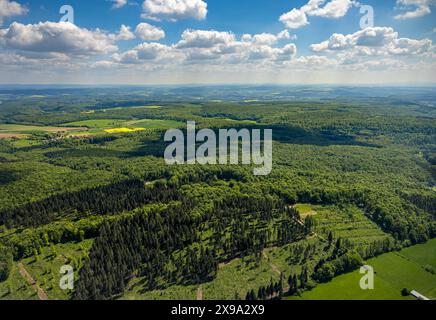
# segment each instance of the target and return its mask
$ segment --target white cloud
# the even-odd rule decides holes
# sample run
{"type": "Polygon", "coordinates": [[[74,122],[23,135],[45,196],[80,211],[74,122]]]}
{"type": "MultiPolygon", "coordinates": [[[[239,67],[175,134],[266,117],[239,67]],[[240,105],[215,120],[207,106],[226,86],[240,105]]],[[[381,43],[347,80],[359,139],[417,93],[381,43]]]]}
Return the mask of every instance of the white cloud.
{"type": "Polygon", "coordinates": [[[130,40],[135,39],[135,35],[131,32],[131,28],[127,26],[123,25],[122,25],[119,30],[118,34],[114,35],[110,35],[113,39],[117,41],[124,40],[130,40]]]}
{"type": "Polygon", "coordinates": [[[240,39],[244,42],[249,42],[255,45],[266,45],[270,46],[275,44],[279,40],[277,36],[269,33],[264,33],[260,34],[253,35],[249,34],[244,34],[240,39]]]}
{"type": "Polygon", "coordinates": [[[357,32],[352,35],[352,43],[358,46],[375,47],[381,47],[392,42],[394,40],[398,38],[398,33],[393,30],[395,29],[388,27],[375,27],[371,28],[367,28],[357,32]]]}
{"type": "Polygon", "coordinates": [[[223,32],[203,30],[194,30],[188,29],[183,32],[182,36],[182,40],[177,43],[176,48],[211,48],[217,45],[225,45],[230,43],[235,42],[235,36],[231,33],[227,32],[223,32]]]}
{"type": "Polygon", "coordinates": [[[278,40],[278,37],[275,35],[267,33],[263,33],[261,34],[257,34],[252,37],[252,42],[257,45],[266,45],[270,46],[275,44],[278,40]]]}
{"type": "Polygon", "coordinates": [[[268,45],[270,46],[275,44],[279,41],[284,40],[296,40],[296,35],[291,36],[288,30],[283,30],[276,35],[269,33],[264,33],[252,35],[250,34],[244,34],[241,38],[242,41],[246,42],[250,42],[254,45],[268,45]]]}
{"type": "Polygon", "coordinates": [[[117,39],[116,35],[107,34],[99,30],[93,31],[84,28],[80,28],[68,22],[41,22],[37,24],[29,24],[25,25],[14,21],[7,29],[0,29],[0,45],[8,49],[14,49],[20,51],[40,52],[51,53],[63,53],[69,55],[81,55],[104,54],[116,51],[118,48],[114,43],[117,39]]]}
{"type": "Polygon", "coordinates": [[[183,19],[191,19],[202,20],[206,18],[208,10],[207,9],[207,3],[202,0],[145,0],[142,5],[143,9],[142,17],[144,18],[156,20],[167,19],[165,20],[175,21],[183,19]]]}
{"type": "Polygon", "coordinates": [[[394,55],[414,55],[431,54],[435,52],[435,48],[431,40],[427,39],[419,40],[404,38],[395,39],[392,44],[389,48],[389,52],[394,55]]]}
{"type": "Polygon", "coordinates": [[[137,50],[139,59],[144,60],[157,59],[155,58],[162,57],[162,55],[171,51],[171,48],[165,45],[163,45],[159,43],[144,43],[137,46],[136,49],[137,50]]]}
{"type": "Polygon", "coordinates": [[[347,14],[349,10],[353,5],[357,5],[357,2],[353,0],[331,0],[327,2],[327,4],[325,0],[309,0],[307,4],[302,7],[298,9],[294,8],[290,11],[280,16],[279,20],[287,27],[291,29],[297,29],[305,26],[309,24],[308,16],[314,16],[335,19],[343,17],[347,14]]]}
{"type": "Polygon", "coordinates": [[[431,6],[436,6],[436,0],[397,0],[397,5],[401,10],[406,11],[394,17],[397,19],[402,20],[407,19],[412,19],[420,17],[427,15],[431,13],[431,6]]]}
{"type": "Polygon", "coordinates": [[[319,52],[330,50],[344,50],[352,48],[356,46],[375,47],[381,47],[392,42],[394,40],[398,38],[398,33],[393,30],[393,28],[387,27],[376,27],[372,28],[367,28],[359,31],[353,34],[344,35],[335,33],[329,39],[318,44],[313,44],[311,47],[312,51],[319,52]]]}
{"type": "Polygon", "coordinates": [[[297,35],[293,34],[294,35],[290,35],[289,31],[285,29],[277,34],[278,41],[279,40],[297,40],[297,35]]]}
{"type": "Polygon", "coordinates": [[[140,23],[136,28],[135,32],[138,37],[143,40],[148,41],[156,41],[161,39],[165,37],[165,32],[161,29],[157,27],[151,25],[147,23],[140,23]]]}
{"type": "Polygon", "coordinates": [[[327,40],[317,44],[312,44],[311,49],[315,52],[320,53],[335,54],[338,61],[345,65],[353,65],[374,60],[384,60],[389,57],[394,57],[406,59],[412,59],[416,58],[421,59],[429,58],[430,59],[434,58],[436,52],[436,48],[430,39],[424,39],[420,40],[405,38],[400,38],[398,34],[393,28],[385,27],[376,27],[363,29],[355,33],[346,35],[340,34],[334,34],[327,40]]]}
{"type": "Polygon", "coordinates": [[[280,16],[279,20],[287,27],[291,29],[296,29],[300,28],[309,24],[306,13],[298,9],[295,8],[291,10],[291,11],[280,16]]]}
{"type": "Polygon", "coordinates": [[[281,32],[277,35],[266,33],[252,35],[244,34],[239,41],[235,35],[229,32],[225,32],[198,30],[186,30],[182,35],[182,40],[174,46],[177,50],[182,50],[191,63],[196,60],[216,60],[223,64],[235,64],[239,63],[244,64],[254,60],[272,63],[280,63],[293,59],[297,51],[295,44],[288,44],[283,47],[274,47],[281,40],[291,38],[288,32],[281,32]]]}
{"type": "Polygon", "coordinates": [[[273,59],[276,61],[288,61],[292,59],[297,53],[297,48],[295,44],[289,44],[281,48],[276,48],[273,59]]]}
{"type": "Polygon", "coordinates": [[[168,62],[169,55],[172,53],[172,48],[168,46],[158,43],[152,42],[154,43],[144,43],[140,44],[132,49],[120,54],[116,53],[113,55],[113,59],[117,62],[123,64],[139,64],[145,61],[164,60],[168,62]]]}
{"type": "Polygon", "coordinates": [[[113,4],[112,8],[114,9],[118,9],[123,7],[127,4],[127,0],[112,0],[113,4]]]}
{"type": "Polygon", "coordinates": [[[154,43],[144,43],[132,49],[120,54],[114,54],[113,58],[116,63],[125,64],[138,64],[163,62],[181,64],[203,64],[208,63],[218,65],[233,65],[240,64],[242,65],[252,63],[281,64],[293,59],[297,52],[297,48],[294,43],[289,43],[281,47],[276,47],[278,41],[292,38],[288,32],[281,32],[277,35],[266,33],[252,35],[246,34],[239,39],[232,33],[212,30],[196,30],[188,29],[183,32],[180,41],[170,46],[154,43]]]}
{"type": "Polygon", "coordinates": [[[28,9],[17,2],[8,0],[0,0],[0,26],[2,25],[5,18],[14,16],[18,16],[26,14],[28,11],[28,9]]]}
{"type": "Polygon", "coordinates": [[[113,67],[114,66],[114,62],[113,61],[105,60],[101,60],[96,62],[91,65],[92,68],[96,68],[109,69],[113,67]]]}
{"type": "Polygon", "coordinates": [[[335,60],[330,59],[324,56],[312,55],[308,56],[302,56],[297,59],[296,60],[296,64],[298,64],[300,68],[325,68],[329,66],[332,66],[337,65],[337,61],[335,60]]]}
{"type": "Polygon", "coordinates": [[[328,18],[340,18],[345,16],[349,10],[356,2],[349,0],[331,0],[323,7],[318,6],[325,1],[310,1],[317,4],[317,6],[312,6],[314,7],[307,11],[307,14],[311,16],[316,16],[328,18]]]}

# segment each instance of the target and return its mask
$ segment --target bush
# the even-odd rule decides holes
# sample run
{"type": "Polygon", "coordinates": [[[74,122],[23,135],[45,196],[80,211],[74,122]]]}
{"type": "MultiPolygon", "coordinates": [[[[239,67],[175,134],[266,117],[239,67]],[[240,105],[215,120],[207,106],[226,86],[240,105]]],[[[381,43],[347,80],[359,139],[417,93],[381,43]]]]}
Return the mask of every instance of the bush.
{"type": "Polygon", "coordinates": [[[363,260],[360,255],[356,253],[346,252],[345,254],[331,261],[326,262],[313,274],[312,278],[316,281],[322,283],[328,282],[334,277],[357,269],[363,264],[363,260]]]}

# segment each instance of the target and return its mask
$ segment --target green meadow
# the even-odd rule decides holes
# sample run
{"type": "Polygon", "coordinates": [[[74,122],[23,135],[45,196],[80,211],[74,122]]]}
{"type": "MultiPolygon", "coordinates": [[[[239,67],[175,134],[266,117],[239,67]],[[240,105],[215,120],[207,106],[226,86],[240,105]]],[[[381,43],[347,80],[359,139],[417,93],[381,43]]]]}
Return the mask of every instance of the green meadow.
{"type": "Polygon", "coordinates": [[[331,282],[319,285],[311,291],[306,291],[300,296],[289,298],[292,300],[296,299],[311,300],[407,300],[415,299],[412,297],[403,297],[401,293],[402,289],[406,288],[410,291],[415,290],[424,295],[430,299],[436,299],[436,275],[426,270],[425,265],[435,266],[436,250],[436,238],[424,244],[413,246],[398,252],[387,253],[375,258],[368,260],[366,264],[373,267],[375,272],[374,290],[361,290],[359,282],[363,275],[358,270],[335,278],[331,282]]]}
{"type": "Polygon", "coordinates": [[[177,121],[169,120],[141,119],[132,120],[110,119],[96,119],[92,120],[87,120],[72,122],[64,124],[65,126],[70,127],[83,127],[87,128],[85,133],[90,134],[95,134],[102,133],[106,130],[122,128],[137,129],[157,129],[161,130],[175,128],[180,128],[187,125],[185,123],[177,121]]]}

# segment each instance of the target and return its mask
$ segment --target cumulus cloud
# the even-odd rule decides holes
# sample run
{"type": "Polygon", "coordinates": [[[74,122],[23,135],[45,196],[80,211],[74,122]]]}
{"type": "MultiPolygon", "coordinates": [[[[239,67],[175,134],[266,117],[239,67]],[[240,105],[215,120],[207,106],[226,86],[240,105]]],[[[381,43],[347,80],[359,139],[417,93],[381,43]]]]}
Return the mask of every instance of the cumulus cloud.
{"type": "Polygon", "coordinates": [[[279,20],[288,28],[293,29],[297,29],[305,26],[309,24],[308,16],[314,16],[335,19],[339,18],[344,17],[352,6],[358,4],[353,0],[331,0],[327,2],[327,4],[325,0],[310,0],[307,4],[300,8],[294,8],[290,11],[280,16],[279,20]]]}
{"type": "Polygon", "coordinates": [[[296,29],[300,28],[309,24],[308,19],[306,13],[301,10],[295,8],[291,10],[291,11],[280,16],[279,20],[287,27],[291,29],[296,29]]]}
{"type": "Polygon", "coordinates": [[[364,60],[365,63],[371,60],[384,60],[389,57],[406,58],[431,58],[435,56],[436,48],[430,39],[419,39],[400,38],[398,33],[392,28],[388,27],[376,27],[363,29],[355,33],[346,35],[340,34],[334,34],[327,40],[317,44],[312,44],[311,49],[315,52],[320,53],[335,54],[342,64],[349,65],[360,63],[364,60]]]}
{"type": "Polygon", "coordinates": [[[395,40],[389,50],[390,53],[396,55],[422,55],[431,54],[435,53],[435,47],[430,39],[417,40],[415,39],[401,38],[395,40]]]}
{"type": "Polygon", "coordinates": [[[142,5],[143,9],[142,17],[147,19],[160,20],[164,19],[166,20],[175,21],[183,19],[191,19],[202,20],[206,18],[208,10],[207,9],[207,3],[202,0],[145,0],[142,5]]]}
{"type": "Polygon", "coordinates": [[[28,9],[17,2],[8,0],[0,0],[0,27],[3,23],[4,19],[10,17],[14,16],[18,16],[26,14],[28,11],[28,9]]]}
{"type": "Polygon", "coordinates": [[[295,44],[289,44],[281,48],[275,48],[272,58],[273,60],[278,62],[287,61],[291,60],[297,53],[297,48],[295,44]]]}
{"type": "Polygon", "coordinates": [[[69,55],[82,55],[105,54],[113,52],[118,49],[114,42],[119,39],[119,35],[113,35],[105,33],[99,30],[91,31],[87,29],[78,27],[68,22],[41,22],[37,24],[22,24],[14,21],[7,29],[0,29],[0,45],[8,49],[13,49],[18,51],[29,52],[61,53],[69,55]]]}
{"type": "Polygon", "coordinates": [[[151,43],[144,43],[140,44],[132,49],[120,54],[116,53],[113,56],[114,61],[118,63],[125,64],[139,64],[145,61],[165,60],[168,63],[168,59],[172,53],[172,48],[168,46],[158,43],[153,42],[151,43]]]}
{"type": "Polygon", "coordinates": [[[297,59],[296,60],[296,64],[300,67],[313,69],[314,68],[324,68],[329,66],[333,66],[337,64],[337,60],[330,59],[324,56],[312,55],[308,55],[310,56],[302,56],[297,59]]]}
{"type": "Polygon", "coordinates": [[[127,4],[127,0],[112,0],[113,5],[112,6],[113,9],[118,9],[123,7],[127,4]]]}
{"type": "Polygon", "coordinates": [[[353,34],[344,35],[335,33],[329,39],[318,44],[314,44],[310,47],[313,51],[318,52],[329,50],[343,50],[355,47],[355,46],[380,47],[392,42],[394,40],[398,38],[398,33],[393,30],[395,29],[388,27],[376,27],[372,28],[367,28],[359,31],[353,34]]]}
{"type": "Polygon", "coordinates": [[[297,40],[297,35],[293,34],[292,36],[289,32],[289,31],[285,29],[277,34],[278,41],[279,40],[297,40]]]}
{"type": "Polygon", "coordinates": [[[122,53],[117,53],[113,55],[114,62],[122,64],[158,63],[162,62],[184,64],[199,64],[210,63],[218,65],[229,65],[255,63],[281,64],[293,59],[297,52],[297,48],[294,43],[289,43],[281,47],[276,47],[279,41],[293,38],[289,33],[282,31],[276,35],[267,33],[257,34],[252,35],[246,34],[239,39],[231,32],[208,30],[196,30],[188,29],[183,32],[180,40],[176,43],[170,46],[154,43],[144,43],[132,49],[122,53]]]}
{"type": "Polygon", "coordinates": [[[273,45],[282,40],[296,40],[296,35],[291,36],[288,30],[283,30],[276,35],[269,33],[264,33],[252,35],[250,34],[244,34],[241,39],[245,42],[250,42],[254,45],[266,45],[270,46],[273,45]]]}
{"type": "Polygon", "coordinates": [[[332,19],[344,17],[352,6],[357,3],[350,0],[332,0],[325,4],[325,6],[321,7],[319,6],[325,1],[312,1],[313,5],[307,12],[308,15],[329,18],[334,18],[332,19]]]}
{"type": "Polygon", "coordinates": [[[136,28],[135,32],[138,37],[143,40],[148,41],[156,41],[161,39],[165,37],[165,32],[161,29],[157,27],[151,25],[147,23],[140,23],[136,28]]]}
{"type": "Polygon", "coordinates": [[[427,15],[431,13],[431,6],[436,6],[436,0],[397,0],[397,6],[404,12],[400,14],[395,16],[395,19],[403,20],[404,19],[412,19],[420,17],[427,15]]]}
{"type": "Polygon", "coordinates": [[[181,37],[183,39],[175,46],[178,48],[211,48],[217,45],[223,45],[235,42],[235,37],[232,33],[228,32],[223,32],[204,30],[193,30],[189,29],[184,31],[181,37]]]}
{"type": "Polygon", "coordinates": [[[91,68],[95,68],[108,69],[112,68],[114,66],[114,62],[109,60],[100,60],[102,61],[98,61],[91,64],[91,68]]]}
{"type": "Polygon", "coordinates": [[[235,35],[229,32],[224,32],[201,30],[186,30],[182,35],[182,39],[173,47],[176,49],[182,49],[188,61],[203,60],[219,60],[225,63],[246,63],[254,60],[267,62],[278,63],[291,60],[295,55],[297,51],[295,44],[288,44],[283,47],[275,47],[278,41],[291,38],[288,32],[281,32],[277,35],[266,33],[251,35],[246,33],[238,40],[235,35]]]}
{"type": "Polygon", "coordinates": [[[124,40],[130,40],[135,39],[135,36],[131,30],[131,28],[127,26],[123,25],[122,25],[118,33],[119,34],[109,35],[113,39],[117,41],[124,40]]]}

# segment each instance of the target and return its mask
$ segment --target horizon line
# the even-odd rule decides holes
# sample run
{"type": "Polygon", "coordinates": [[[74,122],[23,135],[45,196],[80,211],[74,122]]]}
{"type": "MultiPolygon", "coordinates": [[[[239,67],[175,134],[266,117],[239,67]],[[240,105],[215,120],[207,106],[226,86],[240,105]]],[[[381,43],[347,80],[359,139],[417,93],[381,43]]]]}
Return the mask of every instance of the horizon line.
{"type": "Polygon", "coordinates": [[[412,83],[183,83],[177,84],[167,83],[145,84],[130,84],[108,83],[91,84],[83,83],[85,84],[77,83],[27,83],[0,83],[0,87],[9,87],[42,86],[63,87],[67,86],[80,87],[112,87],[116,86],[123,87],[190,87],[195,87],[193,86],[202,87],[225,86],[290,86],[288,87],[297,86],[331,86],[354,87],[359,87],[363,86],[370,87],[431,87],[436,86],[436,82],[423,82],[419,83],[416,82],[412,83]]]}

